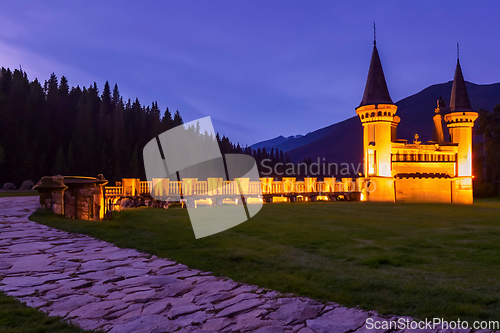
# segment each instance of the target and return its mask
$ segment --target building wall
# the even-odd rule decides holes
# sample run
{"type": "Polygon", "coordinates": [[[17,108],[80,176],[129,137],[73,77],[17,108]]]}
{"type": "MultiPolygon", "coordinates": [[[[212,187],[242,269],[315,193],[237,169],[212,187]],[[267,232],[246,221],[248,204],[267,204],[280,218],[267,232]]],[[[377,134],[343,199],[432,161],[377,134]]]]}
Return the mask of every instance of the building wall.
{"type": "Polygon", "coordinates": [[[366,200],[370,201],[387,202],[395,202],[394,181],[394,177],[368,177],[366,185],[366,200]]]}
{"type": "Polygon", "coordinates": [[[453,184],[452,202],[458,204],[472,204],[473,202],[472,179],[472,177],[462,177],[454,179],[453,184]]]}
{"type": "Polygon", "coordinates": [[[459,144],[458,151],[458,176],[472,176],[472,128],[468,127],[454,127],[449,129],[452,137],[453,141],[459,144]]]}
{"type": "Polygon", "coordinates": [[[445,115],[445,120],[450,133],[450,141],[453,143],[458,143],[458,176],[463,177],[472,176],[472,130],[474,123],[478,116],[478,113],[474,112],[453,112],[445,115]]]}
{"type": "Polygon", "coordinates": [[[428,202],[439,203],[452,203],[452,187],[454,183],[452,179],[446,178],[402,178],[395,180],[395,188],[396,202],[409,202],[424,203],[428,202]]]}
{"type": "Polygon", "coordinates": [[[365,165],[364,174],[368,176],[374,176],[391,177],[391,172],[390,168],[391,162],[391,139],[392,127],[397,109],[397,106],[390,104],[379,104],[377,105],[368,105],[357,108],[356,111],[362,122],[363,126],[363,139],[364,159],[365,165]]]}
{"type": "Polygon", "coordinates": [[[392,167],[392,172],[394,176],[400,173],[444,173],[453,176],[455,175],[456,163],[454,162],[435,162],[437,163],[431,162],[393,162],[392,167]]]}

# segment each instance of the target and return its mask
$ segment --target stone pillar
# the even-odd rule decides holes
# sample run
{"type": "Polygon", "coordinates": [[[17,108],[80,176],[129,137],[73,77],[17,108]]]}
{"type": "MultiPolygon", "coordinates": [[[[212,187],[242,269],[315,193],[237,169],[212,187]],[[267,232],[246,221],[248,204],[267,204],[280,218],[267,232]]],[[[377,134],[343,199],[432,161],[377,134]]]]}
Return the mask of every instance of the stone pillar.
{"type": "Polygon", "coordinates": [[[67,188],[63,181],[63,176],[59,175],[55,176],[48,176],[42,177],[38,183],[32,188],[38,191],[40,196],[40,202],[41,208],[46,209],[51,209],[54,213],[59,214],[64,214],[64,193],[67,188]]]}
{"type": "Polygon", "coordinates": [[[305,192],[308,193],[312,192],[316,192],[316,190],[315,186],[317,178],[313,177],[305,177],[304,180],[305,188],[305,192]]]}
{"type": "Polygon", "coordinates": [[[140,189],[140,179],[136,178],[123,178],[122,181],[123,191],[123,195],[128,196],[134,196],[139,195],[140,189]]]}
{"type": "Polygon", "coordinates": [[[197,182],[198,178],[182,178],[182,186],[183,196],[187,196],[194,195],[195,193],[195,188],[194,188],[197,182]]]}
{"type": "Polygon", "coordinates": [[[260,178],[262,189],[262,193],[265,194],[271,194],[272,192],[272,184],[274,179],[271,177],[262,177],[264,178],[260,178]]]}
{"type": "Polygon", "coordinates": [[[296,192],[295,186],[296,178],[290,177],[284,177],[282,178],[283,182],[283,192],[286,193],[296,192]]]}

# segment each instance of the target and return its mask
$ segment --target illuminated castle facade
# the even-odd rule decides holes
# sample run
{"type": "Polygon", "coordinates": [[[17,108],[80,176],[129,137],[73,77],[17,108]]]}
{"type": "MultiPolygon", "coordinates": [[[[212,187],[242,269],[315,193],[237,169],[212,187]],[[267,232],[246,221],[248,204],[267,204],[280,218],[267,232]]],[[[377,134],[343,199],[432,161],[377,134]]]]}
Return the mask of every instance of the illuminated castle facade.
{"type": "Polygon", "coordinates": [[[438,101],[434,118],[434,140],[424,143],[420,142],[417,133],[414,141],[410,143],[402,139],[397,139],[397,129],[400,119],[396,114],[398,109],[390,97],[375,41],[367,80],[363,98],[356,111],[363,125],[364,170],[365,186],[362,195],[362,200],[373,201],[400,202],[432,202],[469,204],[473,203],[472,182],[472,129],[478,114],[472,110],[458,58],[453,84],[449,108],[445,108],[442,100],[438,101]],[[449,132],[449,143],[444,140],[443,117],[449,132]]]}

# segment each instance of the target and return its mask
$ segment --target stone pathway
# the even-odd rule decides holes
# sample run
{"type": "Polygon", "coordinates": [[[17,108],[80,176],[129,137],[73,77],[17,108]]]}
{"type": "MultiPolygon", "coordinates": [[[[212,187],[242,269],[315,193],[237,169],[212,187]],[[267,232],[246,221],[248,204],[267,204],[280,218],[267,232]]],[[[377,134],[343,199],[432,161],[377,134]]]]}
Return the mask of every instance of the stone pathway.
{"type": "Polygon", "coordinates": [[[334,303],[323,304],[304,297],[295,297],[222,278],[214,277],[211,273],[192,269],[177,262],[152,256],[132,249],[123,249],[109,243],[84,235],[65,232],[29,221],[28,217],[38,205],[38,197],[0,198],[0,279],[0,290],[13,297],[52,316],[60,316],[86,329],[99,329],[111,332],[178,332],[182,333],[235,332],[277,333],[284,332],[313,333],[373,332],[382,333],[389,330],[368,330],[365,324],[366,319],[370,317],[375,320],[396,320],[401,317],[380,317],[374,312],[368,312],[353,308],[346,308],[334,303]]]}

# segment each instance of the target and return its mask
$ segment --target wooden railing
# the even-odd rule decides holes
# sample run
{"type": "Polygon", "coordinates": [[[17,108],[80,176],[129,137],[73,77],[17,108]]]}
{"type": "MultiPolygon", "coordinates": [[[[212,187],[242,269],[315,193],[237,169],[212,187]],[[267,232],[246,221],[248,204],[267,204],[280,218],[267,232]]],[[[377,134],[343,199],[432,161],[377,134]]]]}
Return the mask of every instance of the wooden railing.
{"type": "Polygon", "coordinates": [[[124,189],[120,186],[106,186],[105,189],[105,193],[107,196],[114,195],[122,195],[122,189],[124,189]]]}
{"type": "Polygon", "coordinates": [[[140,181],[140,193],[149,193],[150,191],[151,185],[152,187],[152,182],[148,181],[140,181]]]}
{"type": "Polygon", "coordinates": [[[340,182],[333,178],[317,181],[313,178],[307,178],[303,181],[288,180],[280,181],[275,181],[271,179],[262,178],[261,181],[251,181],[243,179],[236,181],[224,181],[221,179],[214,179],[203,181],[188,179],[181,181],[171,181],[167,179],[161,180],[128,182],[129,186],[125,189],[124,186],[109,186],[105,187],[105,196],[137,195],[146,194],[153,190],[152,196],[178,196],[182,194],[186,196],[195,195],[209,196],[220,195],[246,195],[275,194],[279,195],[284,194],[303,193],[336,193],[361,192],[364,185],[363,179],[359,179],[343,178],[340,182]]]}

